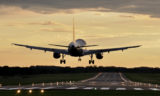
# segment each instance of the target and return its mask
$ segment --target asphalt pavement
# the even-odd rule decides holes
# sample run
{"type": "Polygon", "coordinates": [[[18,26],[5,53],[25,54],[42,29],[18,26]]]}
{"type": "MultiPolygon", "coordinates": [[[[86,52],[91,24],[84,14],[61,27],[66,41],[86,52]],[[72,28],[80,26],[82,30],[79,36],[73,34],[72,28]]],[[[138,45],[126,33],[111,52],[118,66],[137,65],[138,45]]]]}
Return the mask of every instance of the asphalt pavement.
{"type": "Polygon", "coordinates": [[[35,84],[20,86],[22,85],[16,86],[4,86],[0,87],[0,90],[45,90],[58,89],[75,90],[140,90],[138,91],[145,90],[160,91],[160,86],[156,84],[152,84],[136,82],[133,82],[129,80],[121,73],[117,73],[113,72],[114,73],[109,73],[105,72],[107,73],[99,73],[95,76],[91,78],[84,80],[76,82],[70,81],[68,82],[64,82],[48,83],[35,84]]]}

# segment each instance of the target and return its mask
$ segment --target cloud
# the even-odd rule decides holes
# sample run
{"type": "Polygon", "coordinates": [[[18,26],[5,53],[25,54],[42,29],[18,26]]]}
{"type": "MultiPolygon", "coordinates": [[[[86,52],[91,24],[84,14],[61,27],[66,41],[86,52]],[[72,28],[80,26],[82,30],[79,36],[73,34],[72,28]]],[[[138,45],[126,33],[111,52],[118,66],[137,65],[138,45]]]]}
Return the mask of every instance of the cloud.
{"type": "Polygon", "coordinates": [[[35,22],[27,23],[30,25],[62,25],[62,24],[52,21],[46,21],[44,22],[35,22]]]}
{"type": "Polygon", "coordinates": [[[41,31],[46,32],[71,32],[71,30],[66,28],[44,28],[42,29],[41,30],[41,31]]]}
{"type": "Polygon", "coordinates": [[[134,16],[128,15],[120,15],[120,17],[127,18],[136,18],[134,16]]]}
{"type": "Polygon", "coordinates": [[[153,0],[155,1],[149,0],[0,0],[0,5],[7,6],[17,6],[23,9],[25,9],[40,13],[47,14],[57,12],[63,12],[70,13],[74,12],[73,9],[78,9],[76,10],[83,9],[83,11],[91,11],[114,12],[123,12],[130,13],[145,14],[149,15],[153,17],[160,17],[160,0],[153,0]]]}
{"type": "Polygon", "coordinates": [[[18,22],[18,23],[13,22],[15,23],[3,24],[6,26],[20,26],[24,25],[22,26],[27,25],[32,25],[30,26],[34,25],[38,25],[51,26],[62,26],[62,27],[67,25],[53,21],[44,21],[40,22],[40,21],[37,22],[23,23],[18,22]]]}
{"type": "Polygon", "coordinates": [[[111,37],[99,37],[101,38],[95,37],[91,37],[86,41],[90,41],[88,42],[92,43],[96,42],[96,44],[103,45],[104,49],[106,47],[115,47],[133,45],[143,45],[143,48],[160,48],[160,45],[158,45],[160,41],[159,36],[160,38],[160,34],[127,34],[129,35],[125,35],[117,36],[119,35],[114,35],[111,37]]]}
{"type": "MultiPolygon", "coordinates": [[[[25,9],[20,8],[22,7],[16,6],[7,6],[0,4],[0,15],[9,15],[13,16],[19,14],[19,15],[23,15],[27,16],[31,15],[32,16],[37,14],[31,10],[25,9]]],[[[1,2],[1,1],[0,0],[0,2],[1,2]]]]}

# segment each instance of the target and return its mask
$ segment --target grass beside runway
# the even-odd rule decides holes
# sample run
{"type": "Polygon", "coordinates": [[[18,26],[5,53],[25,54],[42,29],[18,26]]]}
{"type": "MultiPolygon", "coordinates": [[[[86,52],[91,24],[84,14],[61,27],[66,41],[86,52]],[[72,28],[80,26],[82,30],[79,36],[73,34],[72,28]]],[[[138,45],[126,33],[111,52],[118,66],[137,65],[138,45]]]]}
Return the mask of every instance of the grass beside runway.
{"type": "Polygon", "coordinates": [[[44,93],[40,93],[40,90],[33,90],[32,94],[31,92],[30,94],[29,92],[25,90],[26,91],[22,90],[20,94],[17,94],[16,91],[0,91],[0,96],[160,96],[160,92],[154,91],[111,91],[113,90],[108,91],[100,90],[45,90],[44,93]]]}
{"type": "Polygon", "coordinates": [[[48,74],[32,75],[28,75],[12,76],[0,76],[0,83],[3,85],[18,85],[19,83],[23,85],[35,83],[44,83],[42,82],[46,83],[55,82],[59,81],[57,82],[66,81],[77,81],[87,79],[92,77],[96,75],[98,73],[68,73],[64,74],[48,74]]]}
{"type": "Polygon", "coordinates": [[[129,79],[136,82],[150,83],[155,84],[160,84],[160,73],[124,73],[125,76],[129,79]]]}

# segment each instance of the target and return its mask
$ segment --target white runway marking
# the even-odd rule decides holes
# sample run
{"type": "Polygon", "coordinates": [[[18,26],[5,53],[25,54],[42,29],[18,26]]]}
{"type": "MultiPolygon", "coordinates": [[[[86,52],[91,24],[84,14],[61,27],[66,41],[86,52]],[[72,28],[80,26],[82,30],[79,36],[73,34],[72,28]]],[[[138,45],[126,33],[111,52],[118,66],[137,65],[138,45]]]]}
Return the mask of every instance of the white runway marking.
{"type": "Polygon", "coordinates": [[[82,89],[88,90],[93,89],[93,87],[87,87],[85,88],[82,89]]]}
{"type": "Polygon", "coordinates": [[[119,84],[115,82],[109,84],[115,85],[119,84]]]}
{"type": "Polygon", "coordinates": [[[126,88],[116,88],[116,90],[126,90],[126,88]]]}
{"type": "Polygon", "coordinates": [[[78,89],[78,87],[68,87],[70,88],[65,88],[68,89],[78,89]]]}
{"type": "Polygon", "coordinates": [[[0,90],[4,90],[8,88],[0,88],[0,90]]]}
{"type": "Polygon", "coordinates": [[[143,90],[145,89],[139,88],[134,88],[134,90],[143,90]]]}
{"type": "Polygon", "coordinates": [[[9,88],[9,90],[15,90],[20,89],[22,88],[16,87],[14,88],[9,88]]]}
{"type": "Polygon", "coordinates": [[[95,79],[103,73],[98,73],[95,77],[84,80],[80,81],[82,82],[86,82],[90,80],[94,80],[95,79]]]}
{"type": "Polygon", "coordinates": [[[41,88],[44,89],[52,89],[56,87],[43,87],[45,88],[41,88]]]}
{"type": "Polygon", "coordinates": [[[23,88],[26,89],[39,89],[39,87],[30,87],[28,88],[23,88]]]}
{"type": "Polygon", "coordinates": [[[154,88],[148,88],[151,90],[156,91],[160,91],[160,89],[154,88]]]}
{"type": "Polygon", "coordinates": [[[111,88],[105,87],[103,87],[99,89],[103,90],[109,90],[111,88]]]}

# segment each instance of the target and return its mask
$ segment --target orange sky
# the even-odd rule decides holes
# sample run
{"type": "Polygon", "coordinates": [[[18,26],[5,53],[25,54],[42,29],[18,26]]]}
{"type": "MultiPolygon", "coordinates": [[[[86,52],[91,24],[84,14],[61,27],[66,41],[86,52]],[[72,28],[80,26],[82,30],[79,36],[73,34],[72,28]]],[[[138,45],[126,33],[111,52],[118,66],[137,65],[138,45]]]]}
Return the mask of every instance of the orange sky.
{"type": "MultiPolygon", "coordinates": [[[[88,66],[89,55],[82,58],[82,62],[78,62],[78,58],[66,56],[67,64],[65,65],[59,65],[59,59],[57,60],[52,57],[53,53],[49,52],[45,53],[43,51],[35,50],[30,50],[22,47],[12,46],[11,43],[16,43],[47,47],[53,47],[48,45],[49,43],[67,45],[72,41],[72,17],[75,16],[76,30],[76,39],[81,38],[85,40],[89,44],[98,44],[98,47],[93,47],[93,49],[105,48],[120,47],[134,45],[143,45],[142,47],[134,49],[130,49],[123,52],[120,51],[108,53],[104,53],[104,60],[98,60],[94,57],[96,66],[107,66],[130,67],[138,67],[142,66],[155,67],[160,67],[160,63],[159,59],[160,55],[160,29],[159,27],[160,23],[160,19],[157,17],[152,17],[147,14],[132,13],[124,12],[106,12],[94,10],[79,9],[69,10],[61,10],[57,12],[48,14],[43,14],[35,12],[31,10],[24,9],[17,7],[11,6],[3,7],[2,5],[0,12],[0,39],[1,43],[0,54],[0,67],[5,65],[10,66],[19,66],[44,65],[67,66],[77,67],[78,66],[88,66]]],[[[87,49],[92,49],[91,47],[87,49]]]]}

